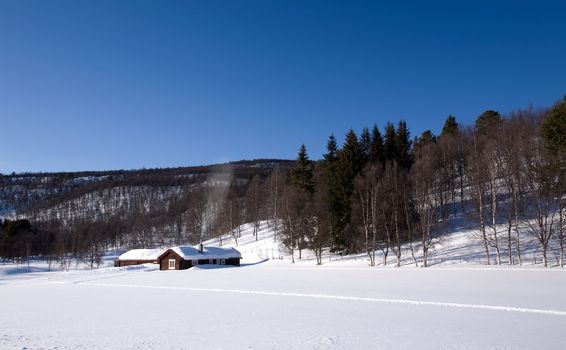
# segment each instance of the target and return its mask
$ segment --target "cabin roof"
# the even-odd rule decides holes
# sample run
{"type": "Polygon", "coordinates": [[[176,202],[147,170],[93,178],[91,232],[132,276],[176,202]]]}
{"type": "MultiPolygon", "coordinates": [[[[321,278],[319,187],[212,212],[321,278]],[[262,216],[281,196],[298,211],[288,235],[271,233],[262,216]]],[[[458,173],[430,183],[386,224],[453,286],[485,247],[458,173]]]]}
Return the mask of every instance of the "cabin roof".
{"type": "Polygon", "coordinates": [[[155,260],[163,253],[164,249],[134,249],[126,252],[119,256],[119,260],[155,260]]]}
{"type": "Polygon", "coordinates": [[[210,247],[203,247],[203,252],[201,253],[198,248],[190,246],[178,246],[167,249],[134,249],[126,252],[119,256],[118,260],[158,260],[169,251],[172,251],[181,258],[187,260],[214,259],[241,258],[241,253],[234,248],[210,247]]]}
{"type": "Polygon", "coordinates": [[[203,247],[203,252],[201,253],[198,248],[190,246],[178,246],[170,248],[174,252],[181,257],[186,260],[209,259],[241,258],[241,255],[239,251],[233,248],[211,247],[203,247]]]}

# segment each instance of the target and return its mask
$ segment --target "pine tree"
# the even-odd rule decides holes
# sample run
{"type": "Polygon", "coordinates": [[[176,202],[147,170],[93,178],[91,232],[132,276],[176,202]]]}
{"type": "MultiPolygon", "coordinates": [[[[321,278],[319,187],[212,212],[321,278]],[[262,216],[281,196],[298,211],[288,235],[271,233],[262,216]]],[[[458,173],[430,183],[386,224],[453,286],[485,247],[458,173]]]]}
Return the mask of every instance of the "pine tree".
{"type": "Polygon", "coordinates": [[[291,186],[287,192],[286,204],[287,217],[283,232],[284,239],[283,240],[288,249],[293,253],[294,249],[298,250],[300,260],[302,250],[307,247],[307,243],[311,237],[314,229],[312,219],[314,215],[313,208],[313,202],[315,191],[313,169],[313,165],[308,157],[305,145],[303,143],[298,153],[296,164],[290,175],[291,186]]]}
{"type": "Polygon", "coordinates": [[[419,139],[418,139],[420,143],[424,143],[426,144],[431,143],[435,143],[436,141],[436,136],[429,130],[425,130],[421,135],[419,139]]]}
{"type": "Polygon", "coordinates": [[[341,216],[340,185],[337,178],[337,170],[338,152],[336,140],[333,134],[331,135],[327,143],[327,152],[323,155],[321,181],[324,186],[326,186],[326,199],[327,203],[326,206],[329,211],[329,219],[331,228],[330,232],[336,232],[336,227],[338,227],[339,217],[341,216]]]}
{"type": "Polygon", "coordinates": [[[423,148],[429,144],[434,143],[436,143],[436,136],[429,130],[427,130],[422,133],[420,137],[415,139],[413,143],[413,153],[416,157],[423,148]]]}
{"type": "Polygon", "coordinates": [[[383,138],[381,134],[377,125],[374,125],[372,131],[371,139],[370,156],[370,161],[373,163],[378,164],[378,163],[383,165],[385,159],[384,154],[384,149],[383,138]]]}
{"type": "Polygon", "coordinates": [[[323,156],[322,167],[321,165],[322,173],[322,177],[327,187],[326,187],[328,202],[329,200],[328,206],[333,213],[331,214],[335,214],[335,210],[333,209],[337,207],[337,194],[339,190],[339,187],[337,183],[337,176],[336,172],[337,170],[338,152],[336,140],[334,136],[335,135],[331,135],[327,143],[327,152],[323,156]]]}
{"type": "MultiPolygon", "coordinates": [[[[545,170],[554,174],[554,178],[558,180],[553,186],[553,191],[556,198],[563,198],[566,191],[566,96],[564,96],[563,101],[557,104],[551,109],[541,125],[540,133],[547,151],[550,165],[545,170]]],[[[561,208],[566,207],[566,201],[562,200],[561,208]]],[[[559,236],[564,237],[563,231],[559,231],[559,236]]],[[[566,209],[560,209],[565,213],[566,209]]],[[[563,238],[560,239],[562,243],[563,238]]]]}
{"type": "Polygon", "coordinates": [[[359,142],[362,158],[362,167],[368,162],[370,158],[371,144],[371,136],[368,128],[364,127],[360,136],[360,138],[359,142]]]}
{"type": "Polygon", "coordinates": [[[502,126],[502,120],[501,116],[498,112],[491,110],[487,110],[477,117],[475,124],[475,131],[480,135],[486,135],[494,133],[498,129],[502,126]]]}
{"type": "Polygon", "coordinates": [[[562,102],[556,104],[550,111],[548,115],[545,119],[541,127],[541,135],[545,143],[546,148],[553,154],[558,155],[566,156],[566,95],[565,95],[562,102]]]}
{"type": "Polygon", "coordinates": [[[386,125],[385,130],[384,151],[384,155],[385,161],[393,161],[395,158],[397,153],[396,146],[397,143],[396,138],[396,133],[394,125],[389,121],[386,125]]]}
{"type": "Polygon", "coordinates": [[[303,144],[300,149],[298,155],[295,167],[291,173],[291,182],[295,188],[304,191],[310,195],[314,193],[313,171],[311,162],[308,157],[305,145],[303,144]]]}
{"type": "Polygon", "coordinates": [[[350,177],[353,182],[353,178],[360,172],[363,165],[363,150],[357,139],[355,132],[351,129],[350,129],[346,136],[345,143],[342,148],[338,153],[338,158],[340,170],[342,170],[344,174],[347,174],[349,179],[350,177]]]}
{"type": "Polygon", "coordinates": [[[410,139],[410,133],[404,120],[401,120],[398,125],[396,137],[396,159],[401,168],[409,170],[411,168],[413,161],[413,157],[411,148],[412,142],[410,139]]]}
{"type": "Polygon", "coordinates": [[[351,216],[351,199],[354,188],[354,181],[356,177],[361,171],[363,164],[363,154],[357,137],[354,131],[350,129],[346,137],[345,143],[338,153],[338,158],[336,176],[337,194],[337,212],[336,218],[337,220],[334,235],[334,251],[347,251],[352,242],[352,232],[348,228],[351,216]]]}
{"type": "Polygon", "coordinates": [[[327,145],[327,151],[323,156],[323,160],[318,164],[315,172],[317,188],[314,201],[314,205],[316,213],[314,236],[311,242],[313,250],[317,256],[317,263],[321,264],[321,259],[322,249],[334,240],[334,233],[338,224],[338,218],[341,212],[340,208],[339,189],[336,172],[338,156],[338,150],[335,136],[331,135],[328,140],[327,145]]]}
{"type": "Polygon", "coordinates": [[[334,134],[330,135],[329,139],[327,143],[327,153],[324,154],[324,161],[331,162],[329,163],[334,163],[337,159],[337,152],[338,152],[336,140],[334,134]]]}
{"type": "Polygon", "coordinates": [[[446,120],[442,129],[441,133],[441,137],[450,135],[453,136],[457,135],[459,132],[459,126],[457,122],[455,117],[451,115],[449,115],[446,120]]]}

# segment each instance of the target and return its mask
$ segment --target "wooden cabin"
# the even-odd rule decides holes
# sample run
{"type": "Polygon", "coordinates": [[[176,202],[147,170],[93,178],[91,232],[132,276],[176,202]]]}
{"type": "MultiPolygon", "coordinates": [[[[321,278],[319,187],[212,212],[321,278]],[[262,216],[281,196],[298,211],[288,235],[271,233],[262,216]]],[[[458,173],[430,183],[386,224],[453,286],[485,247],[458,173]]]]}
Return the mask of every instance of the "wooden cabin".
{"type": "Polygon", "coordinates": [[[160,265],[160,270],[183,270],[198,265],[210,264],[240,266],[241,255],[239,251],[233,248],[209,247],[203,247],[202,245],[197,248],[190,246],[179,246],[166,249],[133,249],[121,255],[118,259],[114,261],[114,266],[119,267],[151,263],[160,265]]]}
{"type": "Polygon", "coordinates": [[[190,246],[180,246],[176,247],[170,248],[157,257],[157,262],[160,266],[160,270],[180,270],[187,269],[193,266],[208,264],[225,265],[240,266],[240,262],[241,256],[240,252],[233,248],[209,247],[201,247],[197,248],[190,246]]]}

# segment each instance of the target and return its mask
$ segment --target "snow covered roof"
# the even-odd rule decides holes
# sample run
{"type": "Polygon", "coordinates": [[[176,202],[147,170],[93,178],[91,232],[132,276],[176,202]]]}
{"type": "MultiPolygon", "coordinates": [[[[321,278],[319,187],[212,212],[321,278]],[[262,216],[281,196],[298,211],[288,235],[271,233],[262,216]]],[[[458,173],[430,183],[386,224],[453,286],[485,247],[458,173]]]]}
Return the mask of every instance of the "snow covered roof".
{"type": "MultiPolygon", "coordinates": [[[[203,247],[203,253],[199,252],[198,248],[190,246],[178,246],[170,248],[172,250],[181,257],[186,260],[207,259],[218,259],[237,258],[241,258],[241,253],[237,250],[233,248],[209,247],[203,247]]],[[[128,251],[119,256],[119,260],[156,260],[169,249],[134,249],[129,251],[128,251]]]]}
{"type": "Polygon", "coordinates": [[[178,246],[171,248],[174,252],[186,260],[207,259],[218,259],[237,258],[241,258],[241,253],[234,248],[208,247],[203,247],[203,253],[199,252],[199,249],[191,246],[178,246]]]}
{"type": "Polygon", "coordinates": [[[155,260],[163,253],[164,249],[134,249],[126,252],[119,256],[119,260],[155,260]]]}

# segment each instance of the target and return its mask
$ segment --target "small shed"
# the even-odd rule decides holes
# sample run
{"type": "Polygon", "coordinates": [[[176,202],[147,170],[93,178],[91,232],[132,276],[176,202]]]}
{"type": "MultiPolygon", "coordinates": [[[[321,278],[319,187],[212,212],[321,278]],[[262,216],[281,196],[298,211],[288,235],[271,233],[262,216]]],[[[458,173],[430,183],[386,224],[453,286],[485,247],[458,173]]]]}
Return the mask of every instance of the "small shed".
{"type": "Polygon", "coordinates": [[[163,251],[163,249],[134,249],[121,254],[118,259],[114,261],[114,266],[119,267],[144,264],[148,263],[152,263],[156,264],[159,256],[163,251]]]}
{"type": "Polygon", "coordinates": [[[157,257],[157,262],[160,266],[160,270],[178,270],[187,269],[193,266],[207,264],[227,265],[240,266],[241,253],[234,248],[208,247],[202,247],[197,248],[190,246],[176,246],[168,249],[157,257]]]}

